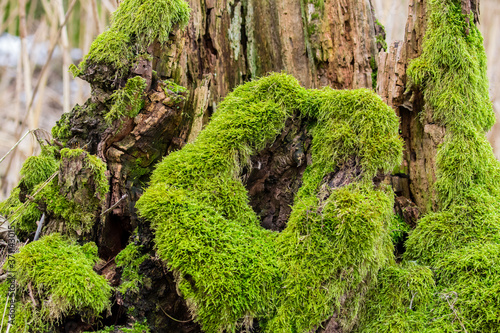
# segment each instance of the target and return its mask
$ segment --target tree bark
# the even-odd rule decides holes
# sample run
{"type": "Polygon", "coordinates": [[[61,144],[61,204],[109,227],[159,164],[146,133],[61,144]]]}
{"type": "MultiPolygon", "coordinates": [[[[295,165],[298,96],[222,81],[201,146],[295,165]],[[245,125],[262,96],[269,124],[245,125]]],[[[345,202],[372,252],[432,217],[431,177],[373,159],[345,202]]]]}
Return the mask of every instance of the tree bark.
{"type": "MultiPolygon", "coordinates": [[[[338,89],[367,88],[372,87],[372,64],[381,47],[377,40],[377,34],[384,34],[375,22],[371,1],[362,0],[350,0],[346,1],[326,0],[322,6],[312,4],[305,0],[298,1],[226,0],[190,0],[191,20],[185,33],[186,43],[178,66],[173,70],[175,78],[192,92],[188,101],[188,110],[204,115],[195,119],[191,129],[196,134],[214,111],[217,104],[236,86],[248,80],[262,76],[271,71],[277,72],[284,71],[294,76],[307,88],[330,86],[338,89]]],[[[191,135],[190,140],[194,139],[195,135],[191,135]]]]}
{"type": "Polygon", "coordinates": [[[437,211],[437,195],[433,185],[436,180],[436,157],[438,146],[444,141],[445,128],[435,123],[432,118],[432,111],[426,107],[421,92],[408,86],[406,71],[411,60],[420,56],[425,33],[427,17],[426,0],[410,0],[404,40],[394,42],[389,48],[387,52],[381,52],[378,57],[379,71],[377,86],[377,92],[388,105],[392,107],[401,119],[400,132],[405,141],[406,148],[402,167],[391,179],[395,191],[399,198],[396,201],[396,210],[402,213],[409,224],[413,226],[419,216],[431,211],[437,211]]]}
{"type": "MultiPolygon", "coordinates": [[[[391,180],[398,197],[397,207],[409,223],[415,224],[419,214],[436,209],[435,194],[431,188],[435,178],[435,158],[437,146],[444,138],[444,129],[433,123],[428,111],[423,118],[417,116],[424,107],[421,94],[414,90],[407,92],[406,68],[410,60],[416,58],[421,51],[426,19],[425,0],[411,0],[405,40],[392,45],[387,52],[383,51],[384,30],[376,23],[371,0],[325,0],[321,6],[308,1],[220,0],[190,0],[191,19],[185,32],[174,32],[168,44],[154,43],[148,50],[149,57],[141,58],[125,77],[117,79],[108,67],[96,65],[81,76],[92,84],[92,97],[82,106],[77,105],[67,117],[72,137],[64,144],[73,148],[80,147],[106,161],[111,191],[96,218],[97,227],[89,237],[97,243],[100,257],[107,263],[96,268],[116,285],[120,280],[120,269],[116,268],[114,257],[132,240],[143,246],[143,252],[154,254],[153,235],[147,222],[137,218],[134,205],[139,198],[154,166],[162,157],[194,140],[215,111],[219,102],[237,85],[272,71],[284,71],[294,76],[307,88],[332,87],[338,89],[372,88],[376,79],[377,91],[401,118],[401,132],[406,144],[404,164],[391,180]],[[138,75],[145,79],[147,84],[144,106],[135,118],[122,117],[109,125],[103,117],[110,109],[109,98],[116,89],[124,86],[127,79],[138,75]],[[163,82],[169,78],[187,88],[188,94],[172,91],[163,82]],[[137,227],[139,231],[134,239],[130,236],[137,227]]],[[[250,204],[261,218],[261,226],[279,231],[284,229],[305,168],[310,162],[310,136],[305,122],[297,117],[287,123],[285,130],[274,143],[252,158],[252,164],[260,167],[242,171],[249,192],[250,204]]],[[[152,332],[201,332],[200,327],[192,321],[184,300],[177,293],[173,275],[159,258],[152,255],[138,267],[145,281],[137,293],[117,294],[111,317],[104,323],[123,323],[139,318],[147,318],[152,332]]],[[[349,184],[349,176],[359,171],[354,163],[349,170],[339,170],[329,181],[337,187],[349,184]]],[[[342,332],[335,315],[317,332],[342,332]]],[[[57,230],[59,221],[54,220],[45,231],[57,230]]]]}

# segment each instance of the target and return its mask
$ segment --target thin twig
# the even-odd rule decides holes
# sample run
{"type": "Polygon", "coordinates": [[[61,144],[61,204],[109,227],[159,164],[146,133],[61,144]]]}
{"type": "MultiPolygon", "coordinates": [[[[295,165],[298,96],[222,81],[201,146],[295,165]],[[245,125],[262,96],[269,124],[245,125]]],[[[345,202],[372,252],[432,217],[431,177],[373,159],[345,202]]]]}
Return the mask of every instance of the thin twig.
{"type": "Polygon", "coordinates": [[[30,130],[26,132],[16,143],[0,160],[0,163],[2,163],[5,158],[18,146],[31,131],[32,130],[30,130]]]}
{"type": "Polygon", "coordinates": [[[181,323],[185,323],[190,322],[193,320],[191,319],[184,321],[179,320],[174,318],[167,313],[165,311],[160,305],[158,305],[159,307],[166,316],[175,321],[181,323]]]}
{"type": "Polygon", "coordinates": [[[409,309],[412,310],[412,305],[414,298],[417,293],[418,292],[413,293],[412,291],[412,297],[410,303],[409,309]]]}
{"type": "Polygon", "coordinates": [[[103,216],[110,212],[113,209],[117,206],[118,206],[118,204],[126,198],[129,196],[126,194],[124,194],[120,199],[109,208],[102,213],[101,216],[103,216]]]}
{"type": "Polygon", "coordinates": [[[45,218],[45,213],[43,213],[41,218],[38,224],[38,225],[35,236],[33,241],[39,240],[38,239],[39,237],[42,229],[45,218]]]}
{"type": "Polygon", "coordinates": [[[113,262],[116,257],[115,255],[114,257],[113,257],[106,262],[103,266],[97,269],[96,270],[100,272],[105,268],[112,262],[113,262]]]}
{"type": "Polygon", "coordinates": [[[33,303],[33,307],[36,308],[38,304],[35,299],[33,293],[31,284],[31,280],[28,284],[29,295],[33,303]]]}
{"type": "MultiPolygon", "coordinates": [[[[28,196],[28,200],[25,201],[22,206],[20,206],[17,210],[12,213],[12,216],[15,216],[20,210],[24,208],[25,209],[28,204],[32,201],[33,201],[37,194],[52,181],[52,179],[59,174],[59,171],[57,171],[51,175],[41,186],[41,187],[37,189],[37,191],[30,196],[28,196]]],[[[11,222],[11,224],[16,221],[19,217],[21,215],[17,215],[11,222]]]]}

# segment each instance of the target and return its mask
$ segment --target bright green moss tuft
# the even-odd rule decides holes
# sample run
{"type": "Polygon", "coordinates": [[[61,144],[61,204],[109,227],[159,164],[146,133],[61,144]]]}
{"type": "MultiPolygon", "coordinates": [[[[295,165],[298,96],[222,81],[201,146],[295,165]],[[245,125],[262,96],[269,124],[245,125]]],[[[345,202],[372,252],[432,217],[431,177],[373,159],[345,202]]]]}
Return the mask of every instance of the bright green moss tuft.
{"type": "Polygon", "coordinates": [[[111,124],[113,120],[118,119],[124,116],[134,118],[141,110],[144,104],[143,95],[146,88],[146,80],[139,76],[128,79],[125,87],[117,90],[110,96],[113,104],[109,112],[103,117],[108,124],[111,124]]]}
{"type": "MultiPolygon", "coordinates": [[[[60,141],[64,143],[72,137],[72,135],[70,121],[69,116],[70,118],[70,113],[67,112],[62,114],[60,119],[57,121],[55,126],[51,128],[51,133],[54,139],[60,140],[60,141]]],[[[77,105],[75,108],[76,109],[81,107],[77,105]]]]}
{"type": "Polygon", "coordinates": [[[190,8],[185,0],[125,0],[119,6],[113,16],[110,28],[97,37],[91,46],[90,50],[78,68],[71,68],[72,73],[80,75],[92,64],[100,64],[109,65],[120,74],[128,67],[132,65],[137,55],[146,53],[148,47],[156,40],[163,44],[169,40],[169,36],[175,25],[179,25],[181,29],[188,24],[190,8]]]}
{"type": "Polygon", "coordinates": [[[41,217],[42,213],[38,208],[36,203],[32,202],[26,203],[24,208],[20,198],[21,189],[25,197],[27,195],[31,196],[52,174],[58,170],[59,165],[49,148],[44,148],[39,156],[31,156],[27,158],[22,167],[20,173],[22,177],[20,183],[11,193],[8,199],[0,204],[0,214],[9,219],[17,230],[26,233],[35,231],[37,226],[36,223],[41,217]]]}
{"type": "Polygon", "coordinates": [[[142,275],[139,274],[139,266],[150,256],[147,254],[141,255],[141,246],[138,246],[133,243],[129,243],[116,257],[115,260],[117,267],[123,267],[122,279],[122,283],[118,290],[124,294],[129,290],[133,292],[138,292],[139,288],[142,283],[142,275]]]}
{"type": "Polygon", "coordinates": [[[110,307],[111,288],[104,277],[100,276],[93,271],[93,267],[99,258],[95,255],[95,245],[82,247],[66,240],[60,235],[55,233],[22,247],[18,253],[14,255],[13,269],[18,287],[19,302],[22,309],[20,319],[16,318],[16,332],[24,332],[24,324],[32,331],[52,331],[59,320],[65,316],[76,314],[80,315],[86,320],[97,317],[105,310],[110,307]],[[40,300],[37,308],[30,304],[28,285],[32,288],[34,296],[40,300]]]}
{"type": "Polygon", "coordinates": [[[167,95],[171,95],[168,90],[172,91],[175,94],[186,93],[187,91],[187,89],[185,87],[181,86],[170,80],[165,80],[167,81],[163,81],[165,94],[167,95]]]}
{"type": "Polygon", "coordinates": [[[21,181],[27,189],[27,190],[31,192],[35,186],[46,181],[58,168],[58,163],[54,156],[50,154],[42,154],[39,156],[32,156],[28,157],[24,163],[20,171],[20,175],[23,177],[21,181]]]}
{"type": "Polygon", "coordinates": [[[432,271],[427,267],[419,265],[413,262],[408,262],[402,265],[390,265],[379,272],[375,286],[369,293],[366,303],[364,307],[359,325],[356,331],[368,333],[373,332],[392,332],[396,333],[409,332],[426,332],[429,326],[430,319],[427,312],[430,304],[432,304],[434,296],[434,281],[432,271]]]}
{"type": "Polygon", "coordinates": [[[20,190],[18,186],[12,190],[8,199],[0,203],[0,214],[8,219],[12,222],[12,226],[16,228],[19,231],[27,233],[32,232],[36,230],[37,226],[36,222],[40,220],[42,214],[35,203],[29,203],[23,208],[23,203],[19,199],[20,190]]]}
{"type": "MultiPolygon", "coordinates": [[[[193,143],[188,144],[180,151],[172,153],[159,164],[151,178],[151,186],[136,204],[140,214],[151,221],[156,233],[157,251],[176,273],[178,287],[206,332],[235,331],[241,326],[250,326],[256,317],[266,332],[307,331],[338,311],[342,298],[358,290],[359,285],[372,278],[389,259],[392,251],[388,228],[392,212],[392,192],[384,187],[374,188],[372,178],[381,170],[388,172],[401,162],[402,143],[398,136],[398,119],[389,107],[370,90],[338,91],[330,89],[306,90],[292,77],[282,74],[274,74],[238,87],[220,104],[211,121],[193,143]],[[287,229],[281,235],[261,228],[257,216],[248,204],[248,195],[239,176],[241,169],[250,163],[250,157],[272,142],[282,130],[285,123],[296,111],[312,120],[312,163],[303,175],[303,185],[298,194],[287,229]],[[323,186],[323,178],[357,156],[362,173],[351,185],[333,190],[323,186]]],[[[360,298],[348,299],[354,306],[359,306],[360,298]]],[[[343,316],[344,324],[348,327],[353,319],[343,316]]]]}

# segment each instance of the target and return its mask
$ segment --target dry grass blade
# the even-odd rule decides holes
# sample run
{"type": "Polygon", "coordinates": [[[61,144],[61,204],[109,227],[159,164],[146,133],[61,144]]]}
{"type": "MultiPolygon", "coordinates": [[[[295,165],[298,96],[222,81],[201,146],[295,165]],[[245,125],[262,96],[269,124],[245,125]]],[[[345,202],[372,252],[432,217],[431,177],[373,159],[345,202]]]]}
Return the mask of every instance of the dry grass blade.
{"type": "MultiPolygon", "coordinates": [[[[27,120],[30,115],[30,111],[33,104],[34,99],[40,86],[45,73],[49,67],[50,62],[59,38],[60,38],[62,31],[66,24],[75,5],[78,0],[73,0],[69,6],[68,10],[62,23],[59,28],[54,40],[52,40],[47,59],[42,69],[40,74],[40,78],[37,83],[30,97],[29,102],[26,109],[26,113],[24,118],[20,125],[16,135],[19,141],[20,137],[25,128],[27,120]]],[[[9,170],[12,165],[13,158],[10,158],[5,172],[2,178],[2,183],[4,183],[4,180],[9,171],[9,170]]],[[[16,151],[17,147],[13,150],[16,151]]]]}

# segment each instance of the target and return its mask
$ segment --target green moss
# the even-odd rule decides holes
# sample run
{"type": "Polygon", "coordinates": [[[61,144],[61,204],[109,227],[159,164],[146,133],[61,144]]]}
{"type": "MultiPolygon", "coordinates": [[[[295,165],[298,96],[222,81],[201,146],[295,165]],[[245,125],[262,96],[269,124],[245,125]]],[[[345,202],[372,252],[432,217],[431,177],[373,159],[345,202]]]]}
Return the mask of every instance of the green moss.
{"type": "Polygon", "coordinates": [[[111,124],[113,120],[118,119],[124,116],[134,118],[140,111],[144,105],[144,101],[143,98],[146,87],[146,80],[140,76],[136,76],[127,80],[125,87],[117,90],[110,96],[113,104],[109,112],[105,114],[104,118],[107,123],[111,124]]]}
{"type": "Polygon", "coordinates": [[[12,226],[16,228],[16,230],[21,232],[28,233],[32,232],[36,230],[37,226],[36,222],[40,220],[42,214],[35,203],[28,203],[25,208],[22,208],[23,204],[19,199],[20,190],[18,186],[12,190],[10,195],[8,199],[0,203],[0,214],[8,219],[12,222],[12,226]]]}
{"type": "Polygon", "coordinates": [[[405,332],[409,331],[428,332],[497,332],[499,327],[500,291],[499,251],[500,247],[500,164],[495,158],[484,134],[494,123],[494,116],[488,93],[488,82],[486,74],[486,58],[480,33],[476,26],[462,14],[461,2],[457,0],[434,0],[427,2],[430,15],[421,56],[410,63],[407,74],[414,88],[421,89],[426,105],[422,119],[432,116],[433,121],[447,129],[444,142],[438,149],[436,167],[437,180],[435,186],[438,196],[439,209],[424,216],[406,242],[405,260],[414,260],[429,266],[435,273],[435,288],[430,285],[419,291],[420,295],[434,293],[434,297],[409,318],[391,322],[389,326],[382,322],[392,317],[389,313],[406,314],[407,304],[397,304],[386,298],[391,295],[390,289],[402,290],[408,282],[395,280],[395,284],[380,295],[375,295],[367,313],[376,313],[378,308],[392,306],[392,310],[380,311],[372,331],[405,332]]]}
{"type": "Polygon", "coordinates": [[[410,249],[409,255],[413,257],[426,256],[426,261],[431,262],[437,258],[435,254],[442,253],[454,246],[453,242],[470,241],[487,237],[498,228],[497,208],[500,197],[500,164],[494,157],[491,147],[485,137],[485,131],[489,129],[495,120],[488,92],[488,81],[486,77],[486,59],[479,30],[474,24],[467,24],[461,10],[460,1],[442,1],[431,1],[432,12],[429,23],[422,56],[411,63],[408,73],[413,83],[423,89],[425,102],[430,106],[434,120],[447,128],[447,134],[437,156],[437,180],[436,185],[441,210],[426,217],[409,240],[410,249]],[[438,245],[432,254],[431,243],[438,245]],[[451,225],[456,226],[452,231],[451,225]],[[441,240],[445,244],[438,244],[441,240]]]}
{"type": "Polygon", "coordinates": [[[488,82],[486,70],[486,57],[483,45],[483,39],[478,29],[473,23],[467,24],[461,10],[461,5],[459,1],[445,0],[447,1],[431,1],[432,10],[424,43],[422,56],[411,62],[408,71],[408,75],[414,84],[422,88],[425,100],[432,108],[432,115],[434,119],[455,133],[461,133],[466,134],[475,128],[482,133],[490,128],[495,121],[494,115],[488,92],[488,82]],[[470,31],[466,35],[466,29],[470,31]]]}
{"type": "Polygon", "coordinates": [[[0,213],[11,221],[13,226],[20,232],[29,233],[36,230],[37,227],[36,222],[40,219],[42,214],[36,203],[32,202],[26,203],[24,208],[22,208],[23,204],[20,200],[21,189],[25,195],[32,195],[38,188],[42,184],[58,169],[58,162],[49,148],[43,148],[40,156],[31,156],[27,158],[22,167],[20,173],[22,177],[20,183],[11,193],[8,199],[0,204],[0,213]]]}
{"type": "Polygon", "coordinates": [[[122,279],[122,283],[118,289],[121,293],[125,294],[129,289],[133,292],[137,292],[142,283],[142,275],[139,274],[139,267],[142,262],[150,256],[147,254],[141,255],[141,246],[135,245],[134,243],[130,243],[116,256],[115,260],[117,267],[123,267],[122,279]]]}
{"type": "MultiPolygon", "coordinates": [[[[127,333],[148,333],[150,332],[149,327],[145,319],[144,321],[140,322],[138,321],[134,322],[132,326],[131,327],[119,326],[115,327],[115,326],[106,327],[101,330],[97,331],[94,332],[97,333],[109,333],[118,330],[118,332],[127,333]]],[[[91,333],[89,332],[83,332],[86,333],[91,333]]]]}
{"type": "Polygon", "coordinates": [[[111,288],[104,277],[98,275],[93,271],[93,267],[97,260],[95,244],[82,247],[63,239],[61,235],[55,233],[22,247],[9,265],[12,265],[18,287],[19,302],[21,310],[16,317],[16,332],[24,332],[24,322],[31,331],[54,331],[57,323],[63,317],[75,314],[81,315],[84,320],[90,320],[99,316],[102,312],[110,307],[111,288]],[[39,301],[38,307],[34,307],[29,296],[28,286],[33,289],[33,294],[39,301]]]}
{"type": "Polygon", "coordinates": [[[133,63],[137,55],[147,53],[147,48],[156,40],[163,44],[169,40],[169,36],[174,26],[178,25],[182,28],[187,25],[190,10],[188,4],[183,0],[124,0],[113,15],[111,27],[97,37],[91,46],[90,50],[78,68],[71,68],[72,74],[81,75],[91,64],[103,64],[111,66],[120,77],[133,63]]]}
{"type": "MultiPolygon", "coordinates": [[[[239,326],[250,326],[255,317],[267,332],[307,331],[337,311],[344,295],[355,292],[359,285],[372,278],[388,260],[392,252],[388,229],[389,221],[392,214],[392,192],[384,187],[374,188],[371,179],[381,170],[389,171],[401,162],[402,143],[398,136],[398,120],[393,111],[369,90],[337,91],[330,89],[304,90],[295,79],[283,74],[274,74],[238,87],[220,104],[211,121],[194,142],[171,154],[158,165],[151,178],[151,185],[136,204],[140,214],[151,221],[156,233],[157,251],[176,273],[178,287],[206,332],[235,331],[239,326]],[[248,204],[248,194],[239,177],[241,169],[250,163],[250,157],[273,141],[282,130],[285,123],[298,110],[302,116],[312,119],[312,164],[307,169],[286,230],[281,235],[261,228],[257,216],[248,204]],[[324,191],[323,179],[354,156],[358,156],[362,175],[351,185],[325,193],[327,200],[318,200],[318,191],[324,191]]],[[[354,297],[353,306],[359,306],[360,298],[354,297]]],[[[352,318],[343,318],[347,327],[352,318]]]]}
{"type": "Polygon", "coordinates": [[[31,156],[26,159],[20,171],[20,175],[22,176],[22,182],[31,193],[35,186],[46,181],[58,168],[58,163],[54,156],[50,154],[42,154],[39,156],[31,156]]]}
{"type": "Polygon", "coordinates": [[[381,29],[385,31],[385,27],[377,18],[375,21],[375,24],[381,28],[381,29]]]}
{"type": "Polygon", "coordinates": [[[62,141],[65,142],[72,136],[71,127],[69,123],[69,119],[70,113],[63,113],[60,119],[57,121],[55,126],[51,129],[51,133],[54,138],[62,141]]]}
{"type": "Polygon", "coordinates": [[[171,95],[171,92],[170,94],[169,90],[175,94],[181,94],[186,93],[188,92],[186,88],[177,84],[174,82],[170,80],[164,80],[166,81],[162,81],[164,90],[166,95],[171,95]]]}
{"type": "Polygon", "coordinates": [[[384,36],[385,35],[379,34],[376,37],[376,43],[379,43],[384,51],[387,51],[387,43],[384,36]]]}
{"type": "Polygon", "coordinates": [[[375,286],[369,293],[366,303],[362,312],[361,321],[356,331],[368,333],[373,332],[392,332],[396,333],[409,332],[427,332],[431,319],[428,315],[429,305],[433,303],[435,285],[432,271],[427,267],[418,265],[414,262],[408,262],[402,265],[390,265],[379,272],[375,286]]]}
{"type": "Polygon", "coordinates": [[[372,80],[372,88],[375,92],[376,90],[377,84],[378,68],[374,57],[370,58],[370,66],[372,70],[371,76],[372,80]]]}
{"type": "Polygon", "coordinates": [[[462,323],[439,317],[436,326],[446,327],[448,331],[458,331],[464,327],[470,332],[493,332],[498,330],[500,314],[500,261],[500,244],[498,243],[480,241],[467,244],[452,252],[437,261],[435,265],[437,283],[443,287],[440,291],[440,301],[435,312],[445,314],[450,314],[456,310],[462,323]]]}
{"type": "Polygon", "coordinates": [[[64,183],[59,184],[57,177],[45,188],[38,195],[35,201],[45,204],[47,209],[53,217],[59,218],[63,220],[67,231],[70,233],[76,232],[78,234],[89,231],[93,226],[97,218],[96,214],[99,210],[100,205],[109,190],[109,185],[105,174],[106,170],[106,164],[97,157],[89,154],[81,149],[71,149],[65,148],[61,150],[61,159],[67,163],[74,159],[79,159],[84,156],[82,169],[90,171],[89,176],[93,180],[92,187],[88,187],[92,184],[79,184],[82,188],[73,188],[74,184],[70,183],[66,187],[64,183]],[[79,200],[68,200],[64,193],[71,190],[79,200]]]}
{"type": "Polygon", "coordinates": [[[398,215],[393,215],[390,226],[390,234],[393,244],[396,245],[403,242],[405,238],[408,234],[410,230],[410,228],[408,224],[398,215]]]}

